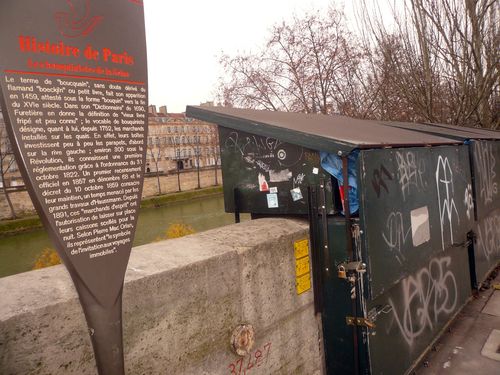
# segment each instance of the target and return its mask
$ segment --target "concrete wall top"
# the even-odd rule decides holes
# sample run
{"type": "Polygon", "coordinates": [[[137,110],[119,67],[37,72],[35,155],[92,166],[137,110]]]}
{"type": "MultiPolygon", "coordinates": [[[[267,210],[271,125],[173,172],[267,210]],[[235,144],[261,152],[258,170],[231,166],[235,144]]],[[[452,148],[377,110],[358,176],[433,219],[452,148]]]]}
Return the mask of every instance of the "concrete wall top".
{"type": "MultiPolygon", "coordinates": [[[[124,330],[125,360],[128,374],[229,374],[244,361],[249,375],[270,374],[320,374],[322,363],[320,345],[321,325],[314,313],[312,290],[297,296],[295,288],[295,270],[293,242],[308,236],[307,224],[301,221],[284,219],[262,219],[229,226],[181,238],[144,245],[133,249],[125,279],[123,324],[124,330]],[[254,350],[242,359],[232,352],[229,343],[232,330],[240,323],[253,324],[256,334],[254,350]]],[[[0,279],[0,374],[32,373],[43,374],[96,374],[94,360],[83,314],[69,276],[63,266],[56,266],[0,279]]]]}

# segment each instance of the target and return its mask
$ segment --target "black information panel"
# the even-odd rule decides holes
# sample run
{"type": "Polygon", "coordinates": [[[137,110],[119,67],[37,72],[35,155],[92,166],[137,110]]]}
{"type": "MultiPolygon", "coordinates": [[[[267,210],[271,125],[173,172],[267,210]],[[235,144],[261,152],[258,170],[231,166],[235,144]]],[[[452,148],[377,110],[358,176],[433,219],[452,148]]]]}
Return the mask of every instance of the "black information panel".
{"type": "Polygon", "coordinates": [[[134,235],[142,189],[147,133],[147,80],[144,18],[142,2],[129,0],[92,0],[68,1],[4,0],[0,6],[0,98],[11,143],[33,202],[57,250],[71,275],[79,294],[89,326],[100,374],[123,374],[123,358],[121,326],[121,297],[124,277],[134,235]]]}

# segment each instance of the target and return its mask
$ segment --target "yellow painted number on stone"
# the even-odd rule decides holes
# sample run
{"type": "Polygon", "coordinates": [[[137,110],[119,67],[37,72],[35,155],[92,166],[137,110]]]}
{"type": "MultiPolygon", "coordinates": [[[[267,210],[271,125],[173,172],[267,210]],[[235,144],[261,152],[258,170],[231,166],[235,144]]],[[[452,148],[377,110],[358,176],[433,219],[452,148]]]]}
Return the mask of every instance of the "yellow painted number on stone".
{"type": "Polygon", "coordinates": [[[303,239],[295,242],[294,245],[295,267],[296,273],[296,286],[297,294],[300,294],[310,289],[311,287],[310,265],[309,254],[309,246],[308,239],[303,239]]]}
{"type": "Polygon", "coordinates": [[[300,294],[310,289],[311,287],[311,280],[310,273],[306,273],[305,275],[296,278],[296,284],[297,294],[300,294]]]}
{"type": "Polygon", "coordinates": [[[299,259],[296,260],[296,276],[298,277],[304,275],[305,273],[309,273],[310,267],[309,256],[306,256],[306,257],[299,259]]]}
{"type": "Polygon", "coordinates": [[[308,255],[308,247],[309,249],[308,243],[308,239],[304,239],[302,240],[297,241],[294,243],[294,247],[295,259],[298,259],[308,255]]]}

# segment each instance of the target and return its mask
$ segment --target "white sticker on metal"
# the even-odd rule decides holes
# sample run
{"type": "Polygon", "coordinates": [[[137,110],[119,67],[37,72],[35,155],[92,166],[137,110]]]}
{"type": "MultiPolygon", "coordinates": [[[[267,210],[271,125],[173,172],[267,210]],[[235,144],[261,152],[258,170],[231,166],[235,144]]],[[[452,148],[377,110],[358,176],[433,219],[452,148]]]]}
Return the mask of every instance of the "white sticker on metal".
{"type": "Polygon", "coordinates": [[[267,194],[267,200],[268,208],[277,208],[279,207],[278,202],[278,195],[274,193],[269,193],[271,194],[267,194]]]}
{"type": "Polygon", "coordinates": [[[303,197],[303,196],[299,187],[298,187],[291,190],[290,191],[292,198],[293,201],[297,201],[302,199],[303,197]]]}
{"type": "Polygon", "coordinates": [[[413,246],[417,247],[418,246],[430,240],[430,236],[429,215],[427,206],[425,206],[411,211],[411,222],[412,236],[413,246]]]}

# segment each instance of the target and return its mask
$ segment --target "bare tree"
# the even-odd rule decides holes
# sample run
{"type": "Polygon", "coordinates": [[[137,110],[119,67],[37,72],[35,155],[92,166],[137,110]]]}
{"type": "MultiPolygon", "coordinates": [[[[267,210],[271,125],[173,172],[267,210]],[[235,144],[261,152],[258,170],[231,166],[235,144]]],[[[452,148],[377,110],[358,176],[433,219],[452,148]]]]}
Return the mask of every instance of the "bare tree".
{"type": "Polygon", "coordinates": [[[379,11],[369,8],[365,0],[358,0],[362,32],[365,48],[369,49],[373,58],[379,53],[383,53],[385,66],[378,63],[372,65],[372,77],[379,78],[387,77],[379,73],[388,67],[391,74],[389,83],[384,79],[374,80],[381,93],[385,84],[400,101],[407,109],[406,119],[411,120],[448,123],[465,126],[474,126],[499,129],[499,54],[500,36],[498,26],[498,5],[495,0],[405,0],[400,3],[400,8],[392,8],[392,21],[395,27],[387,27],[379,11]]]}
{"type": "Polygon", "coordinates": [[[402,0],[397,2],[386,0],[386,8],[393,10],[388,14],[380,8],[370,8],[367,0],[356,0],[358,26],[357,37],[344,26],[342,13],[332,8],[326,14],[312,13],[274,27],[264,48],[258,53],[222,57],[221,62],[227,74],[220,82],[218,100],[225,105],[252,108],[325,114],[338,113],[355,117],[393,120],[449,123],[457,125],[498,129],[500,125],[500,37],[498,0],[402,0]]]}
{"type": "Polygon", "coordinates": [[[209,132],[209,154],[214,162],[214,185],[217,186],[218,184],[218,168],[220,157],[219,141],[218,130],[217,126],[211,126],[209,132]]]}
{"type": "Polygon", "coordinates": [[[191,150],[192,148],[195,158],[196,162],[197,176],[197,189],[201,189],[200,172],[200,161],[201,151],[200,136],[196,135],[193,137],[193,141],[191,145],[191,150]]]}
{"type": "Polygon", "coordinates": [[[160,138],[158,137],[153,138],[152,136],[150,142],[148,142],[148,151],[150,156],[150,160],[154,163],[155,167],[157,180],[158,194],[160,195],[162,194],[161,187],[160,178],[160,174],[159,161],[161,160],[162,154],[162,148],[160,144],[160,138]],[[156,138],[156,148],[154,144],[154,142],[155,138],[156,138]]]}
{"type": "Polygon", "coordinates": [[[182,191],[181,190],[180,171],[180,165],[179,167],[180,159],[180,137],[176,135],[171,137],[174,151],[174,158],[176,166],[177,179],[178,185],[178,192],[182,191]]]}
{"type": "Polygon", "coordinates": [[[228,75],[220,84],[219,93],[219,100],[227,105],[274,110],[327,114],[342,111],[358,111],[361,104],[356,98],[362,85],[359,81],[363,74],[359,71],[362,54],[357,47],[354,37],[348,32],[343,23],[343,14],[331,7],[327,14],[323,15],[318,12],[308,14],[303,18],[295,17],[290,24],[284,23],[274,27],[264,49],[259,54],[250,54],[231,57],[227,55],[222,56],[221,63],[228,75]]]}

